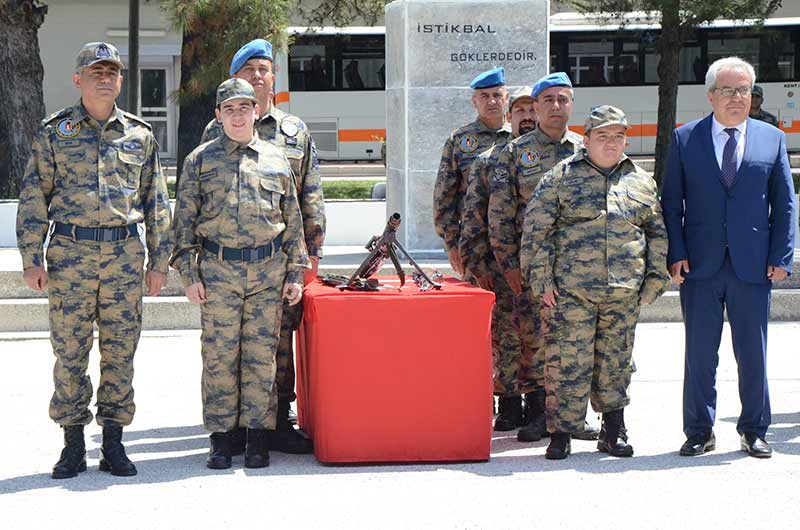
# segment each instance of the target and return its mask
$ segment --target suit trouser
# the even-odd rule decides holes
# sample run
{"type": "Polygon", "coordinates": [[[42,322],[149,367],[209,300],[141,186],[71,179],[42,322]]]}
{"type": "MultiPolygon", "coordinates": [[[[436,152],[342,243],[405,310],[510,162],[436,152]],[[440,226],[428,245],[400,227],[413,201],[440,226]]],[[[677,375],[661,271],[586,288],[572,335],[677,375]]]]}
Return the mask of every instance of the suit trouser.
{"type": "Polygon", "coordinates": [[[717,395],[715,387],[716,371],[719,360],[718,353],[723,325],[723,309],[726,309],[731,329],[733,348],[738,367],[739,392],[742,409],[737,425],[737,432],[754,432],[763,437],[771,421],[771,416],[766,366],[767,331],[770,306],[771,288],[770,283],[754,284],[738,280],[727,253],[723,266],[712,278],[704,280],[686,279],[680,290],[682,312],[685,324],[685,371],[683,393],[683,412],[684,432],[688,437],[711,430],[715,421],[717,395]]]}
{"type": "Polygon", "coordinates": [[[626,407],[630,401],[628,390],[635,367],[632,356],[636,324],[638,320],[639,310],[638,292],[630,289],[609,287],[590,291],[572,291],[562,288],[557,298],[557,305],[545,311],[545,378],[547,427],[549,432],[577,433],[584,430],[588,400],[597,413],[611,412],[626,407]]]}
{"type": "Polygon", "coordinates": [[[133,385],[133,360],[140,336],[142,307],[144,247],[138,237],[116,242],[75,241],[62,235],[53,235],[47,251],[49,314],[51,341],[56,361],[53,374],[54,391],[49,408],[50,417],[60,425],[87,425],[93,420],[89,407],[93,394],[92,384],[87,371],[93,340],[93,323],[97,323],[99,332],[100,378],[97,393],[97,422],[101,425],[112,423],[124,426],[131,424],[135,410],[133,385]]]}
{"type": "Polygon", "coordinates": [[[277,392],[275,388],[275,360],[282,310],[281,293],[285,279],[287,257],[282,251],[270,259],[246,263],[220,260],[205,253],[199,267],[207,300],[201,307],[202,334],[201,339],[201,350],[203,362],[202,382],[203,420],[205,429],[212,432],[227,432],[238,426],[253,429],[275,429],[277,407],[277,392]]]}

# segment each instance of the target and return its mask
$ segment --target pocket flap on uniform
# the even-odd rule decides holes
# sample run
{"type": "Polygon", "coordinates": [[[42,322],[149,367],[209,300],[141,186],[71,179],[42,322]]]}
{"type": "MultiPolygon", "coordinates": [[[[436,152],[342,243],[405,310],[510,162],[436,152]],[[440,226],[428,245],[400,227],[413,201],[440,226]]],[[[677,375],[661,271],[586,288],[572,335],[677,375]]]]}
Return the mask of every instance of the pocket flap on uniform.
{"type": "Polygon", "coordinates": [[[284,147],[284,152],[286,157],[292,159],[301,159],[304,155],[303,150],[295,148],[288,148],[284,147]]]}
{"type": "Polygon", "coordinates": [[[648,206],[652,206],[655,202],[655,198],[651,195],[641,190],[633,189],[628,188],[626,191],[628,197],[635,201],[648,206]]]}
{"type": "Polygon", "coordinates": [[[280,181],[276,179],[266,178],[261,177],[260,180],[260,184],[262,188],[269,191],[283,195],[285,193],[282,185],[280,181]]]}
{"type": "Polygon", "coordinates": [[[129,164],[137,166],[142,166],[145,160],[144,154],[140,152],[132,152],[118,151],[118,156],[120,161],[126,164],[129,164]]]}

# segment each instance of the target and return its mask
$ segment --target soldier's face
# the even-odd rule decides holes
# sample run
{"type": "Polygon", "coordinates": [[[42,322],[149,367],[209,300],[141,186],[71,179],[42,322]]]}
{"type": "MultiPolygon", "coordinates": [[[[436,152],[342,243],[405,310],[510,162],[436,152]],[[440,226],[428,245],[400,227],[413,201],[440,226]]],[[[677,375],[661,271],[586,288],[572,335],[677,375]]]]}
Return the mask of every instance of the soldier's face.
{"type": "Polygon", "coordinates": [[[234,77],[248,81],[254,88],[259,101],[267,101],[273,91],[274,81],[273,62],[263,58],[255,58],[247,61],[240,70],[235,73],[234,77]]]}
{"type": "Polygon", "coordinates": [[[228,137],[237,142],[246,144],[252,140],[255,120],[258,116],[259,108],[258,104],[254,104],[251,100],[243,98],[239,98],[223,102],[215,111],[217,120],[221,122],[225,133],[228,137]]]}
{"type": "Polygon", "coordinates": [[[508,118],[511,124],[513,136],[518,136],[534,130],[536,126],[536,115],[532,99],[524,99],[521,101],[515,102],[509,114],[508,118]]]}
{"type": "Polygon", "coordinates": [[[80,73],[73,74],[73,80],[76,88],[80,90],[82,99],[90,103],[99,102],[114,102],[119,94],[121,89],[122,77],[119,67],[113,63],[101,62],[81,69],[80,73]]]}
{"type": "Polygon", "coordinates": [[[567,124],[571,115],[573,104],[572,90],[568,87],[551,87],[539,93],[535,101],[535,108],[539,122],[549,129],[566,129],[567,124]]]}
{"type": "Polygon", "coordinates": [[[626,128],[622,125],[611,125],[590,131],[589,135],[584,137],[584,144],[586,148],[589,159],[597,166],[605,169],[615,167],[620,160],[623,154],[626,141],[626,128]]]}
{"type": "Polygon", "coordinates": [[[502,119],[508,101],[509,93],[503,85],[499,87],[495,87],[483,89],[476,89],[472,97],[472,101],[478,113],[479,117],[485,120],[493,120],[502,119]]]}
{"type": "Polygon", "coordinates": [[[763,98],[762,97],[758,95],[752,94],[751,97],[751,111],[755,111],[756,112],[760,110],[763,102],[763,98]]]}
{"type": "Polygon", "coordinates": [[[753,82],[745,70],[725,68],[717,73],[715,90],[708,92],[708,98],[711,103],[716,119],[723,125],[727,127],[735,126],[743,122],[748,117],[751,101],[751,92],[744,96],[737,90],[732,96],[722,95],[721,90],[728,87],[736,89],[747,87],[751,89],[753,82]]]}

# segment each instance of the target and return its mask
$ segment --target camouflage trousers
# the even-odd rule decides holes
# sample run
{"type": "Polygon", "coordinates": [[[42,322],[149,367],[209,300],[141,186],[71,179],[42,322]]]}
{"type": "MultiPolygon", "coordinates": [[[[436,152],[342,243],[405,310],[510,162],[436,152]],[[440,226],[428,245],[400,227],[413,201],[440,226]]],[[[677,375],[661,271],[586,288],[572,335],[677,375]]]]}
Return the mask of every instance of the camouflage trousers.
{"type": "Polygon", "coordinates": [[[529,287],[524,284],[522,294],[515,298],[516,310],[519,321],[519,333],[522,341],[523,359],[519,381],[519,387],[520,393],[527,393],[544,388],[545,359],[544,336],[542,320],[542,306],[539,297],[534,297],[529,287]]]}
{"type": "Polygon", "coordinates": [[[287,257],[282,251],[269,259],[247,263],[221,260],[204,252],[200,265],[200,272],[206,295],[206,302],[201,305],[201,350],[203,363],[202,382],[203,421],[205,429],[212,432],[227,432],[238,426],[255,429],[275,429],[277,404],[275,356],[279,337],[282,308],[281,293],[285,280],[287,257]]]}
{"type": "Polygon", "coordinates": [[[131,424],[135,410],[132,382],[134,373],[133,361],[141,330],[143,283],[144,246],[138,238],[115,242],[74,241],[68,237],[57,235],[51,238],[46,254],[48,278],[50,337],[56,360],[54,371],[54,391],[49,407],[50,417],[60,425],[87,425],[93,420],[89,407],[94,392],[87,369],[93,342],[93,323],[97,323],[99,333],[100,377],[97,392],[97,422],[101,425],[112,423],[124,426],[131,424]]]}
{"type": "Polygon", "coordinates": [[[573,433],[583,431],[588,399],[596,413],[609,412],[626,407],[630,401],[628,390],[635,367],[632,356],[635,328],[639,313],[638,291],[620,288],[608,288],[595,293],[560,291],[556,306],[545,310],[545,367],[546,415],[548,431],[573,433]]]}
{"type": "Polygon", "coordinates": [[[491,331],[492,339],[494,394],[500,396],[517,396],[521,394],[520,387],[520,376],[522,372],[523,358],[522,342],[520,336],[519,321],[515,295],[505,280],[500,270],[493,267],[495,303],[492,313],[491,331]]]}
{"type": "Polygon", "coordinates": [[[291,402],[296,399],[296,395],[294,391],[295,383],[295,371],[294,362],[293,339],[294,331],[298,329],[301,322],[303,314],[302,301],[292,307],[284,302],[280,331],[280,338],[277,351],[276,360],[277,369],[276,380],[277,391],[279,399],[285,399],[291,402]]]}

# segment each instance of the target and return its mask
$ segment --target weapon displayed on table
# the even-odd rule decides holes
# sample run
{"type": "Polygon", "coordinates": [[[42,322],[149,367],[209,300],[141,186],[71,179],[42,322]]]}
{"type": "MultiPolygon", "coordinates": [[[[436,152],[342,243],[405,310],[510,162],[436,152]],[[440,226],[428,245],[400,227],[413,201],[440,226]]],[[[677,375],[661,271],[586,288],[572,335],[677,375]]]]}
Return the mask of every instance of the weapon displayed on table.
{"type": "MultiPolygon", "coordinates": [[[[406,257],[415,270],[415,277],[419,276],[422,280],[431,286],[426,288],[442,289],[442,284],[432,281],[396,239],[396,232],[400,225],[401,219],[400,214],[395,212],[389,219],[382,235],[372,237],[365,247],[370,253],[349,279],[346,284],[338,285],[338,289],[365,290],[359,287],[359,282],[364,282],[381,269],[386,258],[390,259],[394,266],[402,287],[405,283],[405,273],[400,264],[397,254],[398,249],[406,257]]],[[[367,290],[375,290],[368,288],[367,290]]]]}

